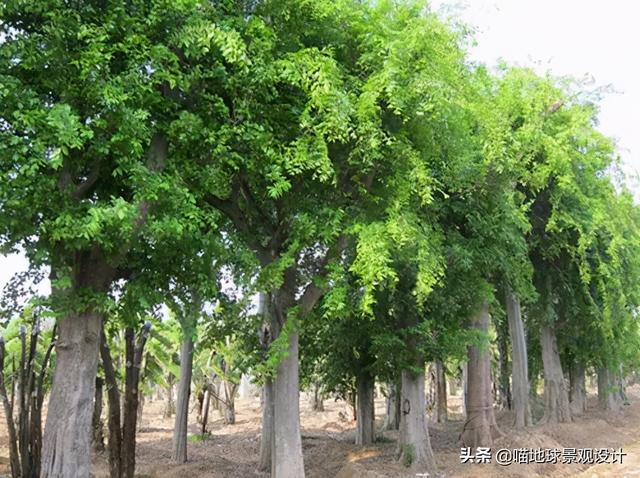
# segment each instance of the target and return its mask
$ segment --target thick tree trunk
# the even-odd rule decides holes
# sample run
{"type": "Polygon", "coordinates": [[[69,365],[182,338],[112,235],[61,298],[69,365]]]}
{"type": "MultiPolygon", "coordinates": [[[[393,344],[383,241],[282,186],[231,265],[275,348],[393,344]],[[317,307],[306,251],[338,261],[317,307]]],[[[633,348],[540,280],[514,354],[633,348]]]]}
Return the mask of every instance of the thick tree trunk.
{"type": "Polygon", "coordinates": [[[101,339],[100,351],[105,377],[105,381],[107,389],[108,415],[108,448],[109,452],[108,459],[109,464],[110,478],[120,478],[122,469],[121,456],[122,446],[120,394],[116,377],[115,369],[105,336],[103,331],[101,339]]]}
{"type": "Polygon", "coordinates": [[[529,385],[528,366],[527,345],[519,298],[511,292],[507,290],[506,299],[506,304],[510,338],[512,347],[512,404],[515,414],[515,427],[520,428],[533,425],[529,399],[529,385]]]}
{"type": "Polygon", "coordinates": [[[619,384],[616,379],[615,373],[608,369],[603,367],[598,369],[598,396],[599,406],[605,410],[614,411],[620,411],[622,405],[622,401],[619,384]]]}
{"type": "Polygon", "coordinates": [[[398,430],[400,425],[401,409],[400,397],[401,393],[401,383],[398,379],[397,383],[390,383],[387,385],[386,410],[385,419],[381,429],[382,431],[389,430],[398,430]]]}
{"type": "Polygon", "coordinates": [[[569,400],[568,391],[563,372],[557,345],[554,326],[550,324],[542,327],[541,332],[541,341],[544,372],[544,388],[545,410],[543,422],[548,423],[564,423],[572,421],[569,400]]]}
{"type": "Polygon", "coordinates": [[[101,417],[103,406],[103,386],[104,380],[100,377],[96,377],[96,386],[94,402],[94,408],[92,420],[92,444],[94,452],[103,452],[105,448],[104,445],[104,434],[103,429],[104,425],[101,417]]]}
{"type": "MultiPolygon", "coordinates": [[[[402,370],[401,375],[401,417],[399,430],[398,451],[398,458],[406,466],[418,471],[435,474],[436,466],[428,432],[425,411],[425,373],[416,374],[408,370],[402,370]]],[[[424,370],[425,363],[423,359],[417,357],[414,367],[424,370]]]]}
{"type": "Polygon", "coordinates": [[[447,421],[448,417],[447,398],[447,392],[446,387],[447,387],[445,370],[444,365],[441,360],[436,360],[434,364],[436,384],[435,386],[436,392],[435,421],[439,423],[447,421]]]}
{"type": "Polygon", "coordinates": [[[193,354],[194,343],[191,332],[186,332],[183,337],[180,356],[180,372],[176,412],[173,439],[173,453],[172,458],[174,462],[181,464],[187,462],[187,443],[188,421],[189,401],[192,372],[193,354]]]}
{"type": "Polygon", "coordinates": [[[299,336],[297,330],[291,330],[289,334],[288,347],[288,356],[282,360],[278,367],[276,377],[274,381],[274,444],[272,452],[272,478],[301,478],[305,476],[302,451],[299,410],[299,378],[298,345],[299,336]]]}
{"type": "Polygon", "coordinates": [[[56,365],[50,397],[43,444],[41,478],[59,478],[88,477],[90,473],[91,441],[91,428],[100,336],[103,318],[96,312],[88,311],[71,315],[59,322],[59,338],[56,345],[56,365]]]}
{"type": "Polygon", "coordinates": [[[586,413],[587,403],[585,377],[585,368],[583,363],[576,361],[570,371],[570,398],[571,414],[577,416],[586,413]]]}
{"type": "MultiPolygon", "coordinates": [[[[491,361],[489,347],[470,346],[468,350],[467,375],[467,386],[465,403],[466,409],[466,420],[461,437],[464,446],[473,448],[482,447],[491,447],[495,438],[501,435],[496,422],[493,407],[491,391],[490,374],[491,361]]],[[[472,327],[484,335],[488,332],[490,317],[486,301],[472,320],[472,327]]]]}
{"type": "Polygon", "coordinates": [[[262,425],[260,447],[260,452],[259,471],[265,472],[271,470],[271,463],[272,445],[274,438],[273,418],[274,410],[273,384],[271,378],[266,378],[262,390],[262,425]]]}
{"type": "Polygon", "coordinates": [[[369,445],[374,443],[375,439],[375,416],[374,393],[374,386],[375,382],[374,378],[371,374],[364,372],[356,378],[357,384],[357,390],[356,394],[357,404],[356,408],[357,412],[357,421],[355,445],[369,445]]]}

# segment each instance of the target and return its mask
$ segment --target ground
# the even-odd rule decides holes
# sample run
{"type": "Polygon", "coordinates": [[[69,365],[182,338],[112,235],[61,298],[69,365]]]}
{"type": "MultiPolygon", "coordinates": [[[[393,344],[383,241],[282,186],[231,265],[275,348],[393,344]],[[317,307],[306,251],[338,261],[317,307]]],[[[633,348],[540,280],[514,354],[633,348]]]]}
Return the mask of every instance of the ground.
{"type": "MultiPolygon", "coordinates": [[[[598,410],[595,398],[590,397],[588,413],[569,424],[536,426],[518,432],[511,427],[512,415],[508,412],[498,412],[498,422],[505,436],[497,441],[494,448],[623,448],[626,453],[622,465],[560,465],[542,464],[501,466],[496,464],[461,464],[458,439],[462,426],[459,397],[450,397],[451,420],[446,424],[430,424],[431,440],[441,474],[447,477],[495,477],[499,478],[543,476],[556,477],[578,476],[582,478],[640,476],[640,385],[628,389],[631,403],[618,414],[598,410]]],[[[211,437],[205,441],[190,441],[189,446],[189,462],[183,466],[170,463],[173,420],[162,418],[163,401],[146,402],[137,443],[137,475],[143,478],[226,478],[265,477],[269,475],[256,471],[259,447],[260,417],[259,399],[237,401],[237,424],[226,427],[216,412],[212,412],[211,437]]],[[[361,447],[353,445],[355,423],[345,418],[345,404],[326,399],[324,412],[311,412],[309,401],[303,396],[301,400],[304,458],[308,478],[348,478],[415,477],[420,470],[409,471],[394,460],[397,432],[385,432],[375,446],[361,447]]],[[[3,416],[0,412],[0,476],[8,473],[8,440],[3,416]]],[[[106,454],[93,457],[95,478],[107,477],[106,454]]],[[[377,416],[381,424],[384,404],[380,399],[376,404],[377,416]]],[[[192,413],[190,432],[196,435],[200,430],[192,413]]]]}

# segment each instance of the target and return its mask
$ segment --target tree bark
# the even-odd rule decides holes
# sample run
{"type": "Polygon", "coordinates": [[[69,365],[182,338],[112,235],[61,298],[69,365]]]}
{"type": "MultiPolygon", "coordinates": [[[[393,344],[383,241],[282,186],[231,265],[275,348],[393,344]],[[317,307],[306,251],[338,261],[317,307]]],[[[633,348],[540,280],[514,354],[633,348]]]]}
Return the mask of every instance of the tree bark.
{"type": "Polygon", "coordinates": [[[102,324],[102,317],[92,310],[70,315],[59,323],[59,337],[56,347],[56,365],[49,402],[43,444],[41,478],[60,478],[87,477],[90,473],[91,441],[91,425],[98,359],[99,341],[102,324]]]}
{"type": "Polygon", "coordinates": [[[282,360],[278,367],[276,377],[274,381],[274,444],[272,452],[272,478],[301,478],[305,476],[302,451],[299,411],[299,378],[298,345],[299,336],[297,330],[290,330],[288,340],[288,356],[282,360]]]}
{"type": "Polygon", "coordinates": [[[137,420],[138,415],[139,387],[140,372],[143,356],[144,346],[151,326],[150,322],[145,322],[137,340],[133,328],[128,328],[125,330],[126,360],[125,392],[122,437],[122,470],[124,478],[134,478],[137,420]]]}
{"type": "Polygon", "coordinates": [[[324,405],[323,398],[320,386],[314,382],[312,386],[312,411],[324,412],[324,405]]]}
{"type": "Polygon", "coordinates": [[[572,415],[576,416],[584,414],[587,408],[586,388],[585,379],[585,368],[583,363],[579,362],[575,362],[570,371],[570,406],[572,415]]]}
{"type": "Polygon", "coordinates": [[[104,332],[102,332],[100,348],[100,352],[105,376],[105,380],[107,388],[108,414],[108,445],[109,453],[108,458],[110,474],[110,478],[120,478],[122,469],[121,456],[122,447],[120,393],[117,382],[115,369],[104,332]]]}
{"type": "Polygon", "coordinates": [[[515,414],[514,427],[519,428],[529,426],[533,424],[529,399],[529,383],[528,368],[527,345],[519,298],[514,294],[508,290],[506,294],[506,304],[510,338],[512,347],[512,404],[515,414]]]}
{"type": "Polygon", "coordinates": [[[272,446],[274,438],[273,418],[274,410],[273,384],[271,378],[266,378],[262,390],[262,425],[260,445],[260,452],[259,471],[265,472],[271,469],[271,462],[272,446]]]}
{"type": "Polygon", "coordinates": [[[191,332],[185,331],[183,339],[180,356],[180,372],[173,440],[173,454],[172,458],[174,462],[181,464],[187,462],[187,448],[188,414],[190,389],[192,373],[193,353],[194,346],[193,339],[191,332]]]}
{"type": "Polygon", "coordinates": [[[435,414],[435,421],[439,423],[447,421],[448,417],[446,379],[444,364],[441,360],[436,360],[434,364],[435,374],[436,401],[435,414]]]}
{"type": "Polygon", "coordinates": [[[397,430],[399,429],[401,413],[400,399],[401,391],[401,381],[398,380],[396,383],[391,383],[387,384],[386,409],[385,419],[383,424],[381,430],[397,430]]]}
{"type": "MultiPolygon", "coordinates": [[[[402,370],[401,375],[401,414],[398,445],[398,458],[404,465],[413,469],[429,473],[432,477],[436,472],[436,465],[430,441],[425,413],[425,372],[416,374],[409,370],[402,370]]],[[[413,364],[415,368],[424,370],[425,366],[424,359],[418,356],[413,364]]],[[[415,349],[415,343],[410,346],[415,349]]]]}
{"type": "Polygon", "coordinates": [[[608,368],[602,367],[598,369],[598,396],[599,406],[603,409],[616,412],[620,410],[622,406],[622,401],[619,384],[616,379],[615,373],[611,372],[608,368]]]}
{"type": "Polygon", "coordinates": [[[551,323],[542,327],[541,332],[541,339],[544,375],[544,390],[545,410],[543,422],[548,423],[564,423],[572,421],[567,385],[566,384],[558,350],[554,327],[551,323]]]}
{"type": "Polygon", "coordinates": [[[235,424],[236,417],[235,412],[235,399],[237,388],[237,384],[233,383],[229,381],[223,381],[224,399],[223,404],[223,412],[224,424],[231,425],[235,424]]]}
{"type": "Polygon", "coordinates": [[[96,385],[94,403],[94,408],[92,420],[92,428],[93,432],[92,437],[92,442],[93,450],[99,453],[104,451],[104,436],[103,427],[104,425],[101,417],[103,406],[103,388],[104,380],[100,377],[96,377],[96,385]]]}
{"type": "Polygon", "coordinates": [[[375,439],[375,416],[374,393],[374,387],[375,381],[373,376],[369,373],[365,371],[356,377],[357,386],[357,393],[356,391],[357,401],[356,435],[355,442],[356,445],[369,445],[374,443],[375,439]]]}
{"type": "Polygon", "coordinates": [[[210,388],[210,384],[207,384],[205,391],[205,395],[202,414],[201,427],[201,434],[204,436],[206,432],[208,422],[208,418],[210,405],[211,392],[210,388]]]}
{"type": "Polygon", "coordinates": [[[496,325],[497,331],[498,365],[498,378],[497,382],[498,394],[498,402],[502,409],[512,409],[512,398],[510,382],[510,369],[508,336],[509,336],[508,324],[500,323],[496,325]]]}
{"type": "MultiPolygon", "coordinates": [[[[467,375],[467,384],[465,404],[466,410],[466,419],[461,436],[464,446],[473,448],[482,447],[491,447],[495,438],[501,435],[495,419],[491,394],[490,371],[491,363],[489,347],[469,346],[468,350],[467,375]]],[[[484,335],[488,333],[490,317],[488,305],[485,301],[472,319],[472,327],[484,335]]]]}
{"type": "Polygon", "coordinates": [[[164,418],[171,418],[175,412],[175,404],[173,394],[174,378],[172,374],[169,374],[167,381],[168,386],[166,391],[167,393],[167,397],[165,409],[163,414],[164,418]]]}

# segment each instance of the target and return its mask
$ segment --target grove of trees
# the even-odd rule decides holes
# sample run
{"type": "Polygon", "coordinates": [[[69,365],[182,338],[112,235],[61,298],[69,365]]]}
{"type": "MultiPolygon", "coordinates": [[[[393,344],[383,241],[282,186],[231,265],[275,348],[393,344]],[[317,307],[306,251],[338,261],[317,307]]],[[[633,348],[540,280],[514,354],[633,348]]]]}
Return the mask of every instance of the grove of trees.
{"type": "Polygon", "coordinates": [[[12,477],[89,477],[92,453],[107,449],[110,477],[134,477],[136,428],[146,397],[160,392],[167,398],[166,415],[175,417],[172,461],[187,462],[189,403],[198,402],[203,436],[207,429],[209,403],[216,402],[228,424],[235,423],[235,398],[243,374],[261,387],[263,414],[259,467],[277,478],[305,477],[299,407],[301,389],[313,391],[317,408],[325,397],[341,397],[355,406],[357,445],[375,443],[374,397],[382,390],[388,403],[384,427],[398,430],[397,458],[408,467],[432,473],[438,470],[428,433],[426,371],[433,370],[438,421],[446,419],[446,380],[463,377],[465,418],[460,441],[468,447],[488,446],[503,433],[496,424],[495,407],[513,408],[516,428],[539,422],[564,423],[586,411],[586,376],[596,376],[601,407],[617,411],[627,399],[623,386],[639,362],[640,212],[622,174],[614,142],[597,130],[598,94],[575,81],[504,65],[493,71],[467,58],[467,29],[442,20],[422,2],[334,0],[135,0],[103,2],[87,0],[5,0],[0,8],[0,251],[27,256],[30,269],[7,284],[2,301],[3,340],[0,344],[0,393],[12,445],[10,461],[12,477]],[[42,297],[31,285],[48,276],[52,293],[42,297]],[[532,413],[543,392],[544,415],[532,413]]]}

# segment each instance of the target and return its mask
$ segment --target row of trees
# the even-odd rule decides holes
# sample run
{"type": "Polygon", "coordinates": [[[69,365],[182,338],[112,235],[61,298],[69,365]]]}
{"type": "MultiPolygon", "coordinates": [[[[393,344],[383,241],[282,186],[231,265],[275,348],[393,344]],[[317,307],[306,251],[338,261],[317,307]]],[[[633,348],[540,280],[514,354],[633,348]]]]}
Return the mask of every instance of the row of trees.
{"type": "Polygon", "coordinates": [[[202,333],[211,340],[210,361],[225,375],[231,355],[263,385],[262,467],[278,478],[304,476],[298,401],[301,380],[344,395],[355,393],[359,444],[374,441],[373,392],[375,381],[387,383],[390,426],[399,426],[399,457],[406,465],[435,470],[425,416],[425,363],[435,362],[442,382],[444,363],[466,362],[466,421],[461,439],[469,446],[487,445],[499,433],[493,415],[488,340],[494,332],[501,352],[501,388],[508,396],[510,367],[516,426],[531,425],[529,394],[544,376],[545,421],[568,421],[584,404],[585,369],[596,367],[606,405],[617,407],[620,381],[637,362],[638,211],[620,176],[614,144],[596,130],[597,95],[570,81],[538,76],[529,70],[503,67],[495,74],[465,58],[465,29],[442,22],[421,3],[281,0],[258,1],[140,0],[103,4],[46,0],[39,2],[7,1],[0,8],[0,236],[4,252],[25,252],[34,278],[49,270],[51,295],[36,302],[58,322],[55,362],[42,449],[40,477],[88,476],[97,372],[101,357],[110,408],[109,445],[113,476],[132,476],[141,361],[148,329],[143,320],[163,303],[173,311],[178,328],[168,341],[181,343],[174,459],[186,460],[187,413],[195,342],[202,333]],[[120,414],[109,341],[122,332],[126,366],[123,421],[120,414]],[[260,294],[259,314],[249,313],[251,294],[260,294]]]}

